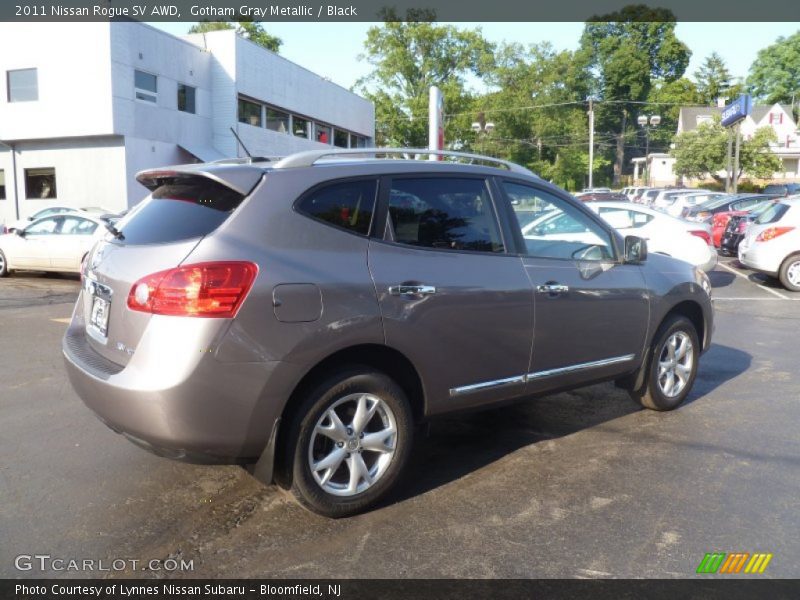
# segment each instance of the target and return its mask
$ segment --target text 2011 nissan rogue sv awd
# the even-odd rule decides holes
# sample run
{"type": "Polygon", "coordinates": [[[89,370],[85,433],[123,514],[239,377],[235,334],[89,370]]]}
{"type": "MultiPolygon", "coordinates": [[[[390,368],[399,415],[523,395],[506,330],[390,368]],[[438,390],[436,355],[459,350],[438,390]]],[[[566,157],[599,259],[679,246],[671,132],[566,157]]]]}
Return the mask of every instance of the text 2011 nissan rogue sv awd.
{"type": "Polygon", "coordinates": [[[255,476],[288,487],[303,505],[328,516],[344,516],[367,508],[390,491],[407,462],[416,424],[436,415],[613,379],[650,409],[668,410],[680,405],[694,384],[700,354],[709,347],[714,320],[706,275],[688,264],[662,255],[647,256],[644,240],[631,236],[623,239],[599,217],[563,191],[518,166],[482,157],[442,161],[389,159],[397,151],[309,151],[274,162],[194,165],[142,172],[137,179],[152,191],[85,259],[82,289],[62,345],[70,380],[80,397],[109,427],[160,455],[191,460],[254,463],[255,476]],[[531,214],[564,213],[558,227],[526,228],[531,214]]]}

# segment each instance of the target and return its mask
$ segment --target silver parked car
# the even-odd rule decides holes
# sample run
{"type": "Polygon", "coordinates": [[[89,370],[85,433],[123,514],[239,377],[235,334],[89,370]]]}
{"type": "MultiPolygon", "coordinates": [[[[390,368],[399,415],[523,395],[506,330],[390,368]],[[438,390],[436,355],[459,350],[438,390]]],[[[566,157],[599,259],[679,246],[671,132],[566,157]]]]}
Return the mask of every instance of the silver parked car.
{"type": "Polygon", "coordinates": [[[102,421],[137,444],[174,459],[251,463],[256,478],[288,487],[305,507],[329,516],[344,516],[369,508],[390,490],[406,466],[416,425],[436,415],[613,380],[649,409],[670,410],[684,401],[696,377],[699,355],[709,348],[714,320],[706,275],[685,262],[647,252],[644,239],[621,235],[569,194],[516,165],[483,157],[446,152],[444,161],[375,158],[426,155],[426,150],[358,150],[300,152],[277,162],[183,166],[140,173],[138,178],[153,194],[118,223],[119,234],[99,242],[86,261],[84,283],[62,346],[73,388],[102,421]],[[567,238],[525,233],[515,213],[565,213],[572,223],[567,238]]]}

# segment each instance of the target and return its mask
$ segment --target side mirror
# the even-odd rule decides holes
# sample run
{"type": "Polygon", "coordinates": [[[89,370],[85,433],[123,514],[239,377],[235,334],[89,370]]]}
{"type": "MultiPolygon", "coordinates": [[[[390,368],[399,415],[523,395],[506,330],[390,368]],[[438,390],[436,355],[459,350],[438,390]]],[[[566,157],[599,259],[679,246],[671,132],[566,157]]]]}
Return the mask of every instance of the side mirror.
{"type": "Polygon", "coordinates": [[[624,252],[624,262],[631,264],[639,264],[645,261],[647,257],[647,245],[646,240],[637,236],[630,235],[625,237],[624,252]]]}

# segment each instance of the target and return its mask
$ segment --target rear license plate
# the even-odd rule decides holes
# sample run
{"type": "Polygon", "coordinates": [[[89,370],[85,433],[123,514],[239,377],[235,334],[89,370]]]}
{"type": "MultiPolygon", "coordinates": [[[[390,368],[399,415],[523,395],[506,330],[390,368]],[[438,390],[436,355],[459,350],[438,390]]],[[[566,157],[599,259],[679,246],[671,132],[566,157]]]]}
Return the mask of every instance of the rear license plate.
{"type": "Polygon", "coordinates": [[[108,318],[110,302],[95,295],[92,300],[92,306],[90,318],[90,324],[100,332],[103,336],[107,335],[108,318]]]}

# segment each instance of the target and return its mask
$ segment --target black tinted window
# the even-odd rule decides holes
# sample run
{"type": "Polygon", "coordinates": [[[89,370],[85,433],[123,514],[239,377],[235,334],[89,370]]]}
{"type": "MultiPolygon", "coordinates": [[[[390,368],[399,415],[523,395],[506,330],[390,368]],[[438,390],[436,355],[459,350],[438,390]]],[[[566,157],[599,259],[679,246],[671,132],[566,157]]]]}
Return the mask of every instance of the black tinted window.
{"type": "Polygon", "coordinates": [[[162,183],[142,205],[138,207],[117,223],[117,227],[124,236],[123,242],[127,244],[145,244],[169,242],[205,236],[215,230],[239,205],[244,197],[240,194],[220,184],[203,177],[190,176],[165,178],[162,183]]]}
{"type": "Polygon", "coordinates": [[[374,208],[376,191],[376,180],[361,180],[333,184],[316,190],[301,200],[298,206],[299,210],[312,217],[333,225],[364,235],[368,234],[374,208]]]}
{"type": "Polygon", "coordinates": [[[503,252],[504,248],[485,182],[480,179],[434,178],[402,179],[393,181],[390,194],[389,205],[394,241],[410,245],[445,249],[490,252],[503,252]]]}

